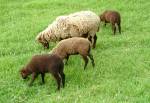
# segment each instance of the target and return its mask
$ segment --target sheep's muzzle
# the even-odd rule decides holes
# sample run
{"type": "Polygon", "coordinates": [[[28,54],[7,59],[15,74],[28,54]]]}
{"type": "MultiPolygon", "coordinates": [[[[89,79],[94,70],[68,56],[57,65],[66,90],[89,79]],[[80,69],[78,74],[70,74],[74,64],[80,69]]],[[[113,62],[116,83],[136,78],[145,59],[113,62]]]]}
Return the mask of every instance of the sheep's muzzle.
{"type": "Polygon", "coordinates": [[[49,43],[45,42],[47,43],[42,43],[42,45],[43,45],[45,49],[49,49],[49,43]]]}

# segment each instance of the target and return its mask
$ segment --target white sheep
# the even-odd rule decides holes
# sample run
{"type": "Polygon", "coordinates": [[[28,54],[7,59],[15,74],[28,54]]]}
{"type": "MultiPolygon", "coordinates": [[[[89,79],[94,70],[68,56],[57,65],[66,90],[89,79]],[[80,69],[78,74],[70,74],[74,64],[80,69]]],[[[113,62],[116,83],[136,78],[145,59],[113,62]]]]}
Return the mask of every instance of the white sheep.
{"type": "Polygon", "coordinates": [[[57,17],[55,21],[47,27],[44,31],[40,32],[36,38],[36,40],[42,44],[45,48],[49,48],[49,42],[54,42],[59,41],[63,39],[74,37],[81,37],[88,38],[91,42],[94,49],[95,47],[96,41],[97,39],[96,32],[100,31],[99,30],[100,23],[100,19],[98,15],[91,11],[81,11],[69,15],[63,16],[61,16],[57,17]]]}
{"type": "Polygon", "coordinates": [[[88,56],[91,60],[91,62],[94,68],[95,62],[94,64],[94,60],[92,54],[90,52],[91,48],[91,44],[89,40],[85,38],[77,37],[72,37],[74,38],[70,38],[62,40],[57,44],[55,48],[54,47],[50,53],[51,55],[51,53],[56,55],[60,57],[63,61],[65,59],[67,60],[66,63],[66,65],[69,58],[70,55],[80,54],[83,58],[85,62],[84,69],[85,69],[88,63],[88,56]]]}

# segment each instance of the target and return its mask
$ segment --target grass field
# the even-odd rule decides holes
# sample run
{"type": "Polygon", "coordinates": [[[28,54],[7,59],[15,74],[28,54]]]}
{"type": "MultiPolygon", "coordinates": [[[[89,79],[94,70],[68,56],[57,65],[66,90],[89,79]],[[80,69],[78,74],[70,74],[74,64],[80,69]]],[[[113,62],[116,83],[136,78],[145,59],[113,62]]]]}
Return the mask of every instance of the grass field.
{"type": "Polygon", "coordinates": [[[0,103],[70,103],[150,103],[150,2],[147,0],[0,0],[0,103]],[[36,35],[50,24],[57,16],[67,14],[78,11],[83,10],[92,10],[98,15],[107,9],[110,9],[120,11],[122,18],[122,34],[117,33],[117,36],[112,35],[111,26],[107,24],[106,28],[102,25],[99,33],[97,33],[98,38],[97,45],[96,49],[92,50],[92,54],[94,55],[96,66],[93,70],[91,63],[88,64],[87,68],[84,72],[83,67],[84,63],[80,56],[74,56],[70,57],[69,64],[65,66],[66,82],[66,87],[60,91],[56,93],[56,82],[50,74],[47,74],[45,79],[46,81],[46,85],[40,85],[41,81],[40,76],[36,79],[32,87],[28,87],[29,80],[22,80],[19,73],[20,68],[28,62],[32,56],[32,55],[49,52],[57,43],[50,43],[50,50],[44,50],[42,46],[35,41],[36,35]]]}

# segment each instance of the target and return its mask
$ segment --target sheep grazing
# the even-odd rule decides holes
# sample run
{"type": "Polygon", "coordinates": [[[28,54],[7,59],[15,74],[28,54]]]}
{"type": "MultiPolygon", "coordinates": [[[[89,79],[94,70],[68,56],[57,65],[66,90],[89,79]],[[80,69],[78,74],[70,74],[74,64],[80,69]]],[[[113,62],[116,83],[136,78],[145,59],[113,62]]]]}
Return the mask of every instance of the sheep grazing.
{"type": "Polygon", "coordinates": [[[49,42],[54,42],[62,40],[67,38],[76,37],[80,37],[89,38],[91,40],[93,48],[95,48],[97,38],[96,33],[97,32],[99,31],[100,21],[100,20],[99,16],[94,13],[95,12],[89,11],[81,11],[68,15],[64,16],[60,16],[56,18],[56,20],[49,25],[45,30],[41,32],[37,35],[36,40],[41,43],[44,47],[45,48],[49,48],[49,42]]]}
{"type": "Polygon", "coordinates": [[[57,82],[58,88],[57,87],[58,91],[60,88],[61,82],[64,88],[65,84],[65,75],[63,71],[64,67],[64,64],[61,58],[55,55],[46,54],[44,55],[37,55],[33,56],[31,60],[26,66],[21,69],[20,73],[23,79],[26,79],[28,76],[29,75],[31,74],[32,75],[32,79],[29,85],[30,86],[31,86],[35,79],[38,75],[39,74],[41,74],[42,79],[42,83],[45,83],[44,79],[45,73],[49,72],[50,73],[53,75],[57,82]]]}
{"type": "Polygon", "coordinates": [[[91,44],[89,40],[85,38],[78,37],[75,37],[71,38],[65,39],[61,41],[57,44],[55,48],[52,49],[51,53],[54,54],[58,55],[62,60],[66,59],[66,64],[68,60],[70,55],[80,54],[83,58],[85,62],[84,69],[85,69],[88,63],[88,56],[91,60],[92,66],[94,67],[95,65],[93,57],[91,53],[90,52],[91,48],[91,44]]]}
{"type": "Polygon", "coordinates": [[[106,27],[106,23],[111,23],[113,32],[114,32],[114,36],[116,32],[116,23],[118,26],[119,32],[121,35],[121,18],[120,14],[116,11],[112,11],[106,10],[108,11],[103,12],[100,16],[101,21],[105,22],[105,25],[106,27]]]}

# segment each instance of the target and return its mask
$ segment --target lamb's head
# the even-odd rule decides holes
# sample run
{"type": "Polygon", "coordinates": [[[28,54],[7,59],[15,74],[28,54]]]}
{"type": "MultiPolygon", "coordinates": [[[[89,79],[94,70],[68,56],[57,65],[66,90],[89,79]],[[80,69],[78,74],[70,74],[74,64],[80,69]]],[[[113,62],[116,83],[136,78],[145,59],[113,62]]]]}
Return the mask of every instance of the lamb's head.
{"type": "Polygon", "coordinates": [[[36,42],[37,41],[42,44],[44,48],[48,49],[49,48],[49,44],[47,40],[46,41],[45,37],[42,36],[40,32],[39,34],[36,38],[36,42]]]}
{"type": "Polygon", "coordinates": [[[26,79],[28,77],[29,73],[24,67],[23,67],[20,72],[21,75],[23,79],[26,79]]]}
{"type": "Polygon", "coordinates": [[[100,18],[101,21],[105,21],[105,17],[103,13],[102,15],[101,13],[100,18]]]}

